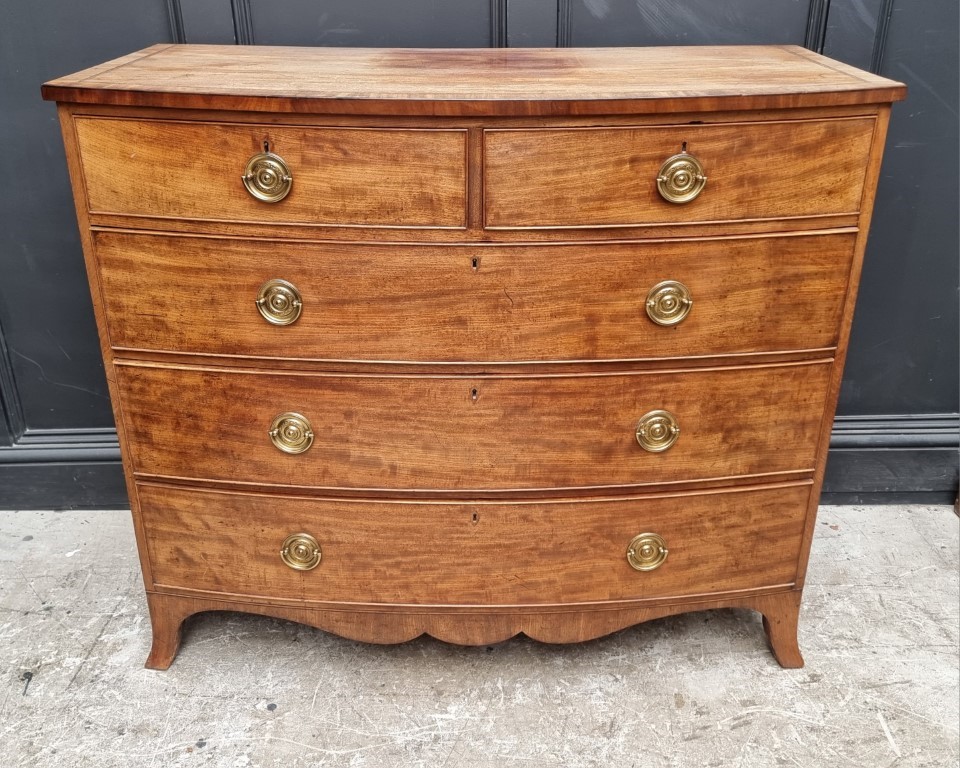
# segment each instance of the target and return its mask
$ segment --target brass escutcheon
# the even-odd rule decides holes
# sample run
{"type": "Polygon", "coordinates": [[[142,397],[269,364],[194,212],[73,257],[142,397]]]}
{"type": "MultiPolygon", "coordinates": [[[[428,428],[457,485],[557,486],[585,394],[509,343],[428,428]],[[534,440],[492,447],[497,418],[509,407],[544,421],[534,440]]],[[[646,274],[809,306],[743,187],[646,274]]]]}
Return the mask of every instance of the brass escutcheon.
{"type": "Polygon", "coordinates": [[[667,202],[678,203],[687,203],[695,199],[703,190],[707,181],[702,164],[698,159],[684,151],[667,159],[661,166],[657,179],[657,187],[660,194],[667,202]]]}
{"type": "Polygon", "coordinates": [[[296,533],[290,535],[284,540],[280,553],[281,558],[286,565],[293,569],[304,571],[312,570],[319,565],[322,555],[320,546],[316,538],[306,533],[296,533]]]}
{"type": "Polygon", "coordinates": [[[670,448],[678,439],[680,432],[678,421],[673,414],[665,410],[653,410],[641,417],[636,428],[636,438],[640,446],[648,452],[663,452],[670,448]]]}
{"type": "Polygon", "coordinates": [[[245,187],[252,196],[264,202],[271,203],[279,202],[290,192],[292,185],[292,176],[284,160],[279,156],[271,152],[257,153],[248,160],[242,178],[245,187]]]}
{"type": "Polygon", "coordinates": [[[666,560],[668,553],[665,540],[659,535],[655,533],[641,533],[633,538],[629,544],[626,552],[627,560],[631,567],[639,571],[651,571],[661,566],[666,560]]]}
{"type": "Polygon", "coordinates": [[[281,451],[291,454],[299,454],[305,452],[311,447],[314,437],[311,425],[307,418],[300,414],[293,412],[286,412],[278,415],[273,421],[269,433],[272,442],[281,451]]]}
{"type": "Polygon", "coordinates": [[[693,301],[689,289],[683,284],[677,281],[667,280],[653,286],[647,294],[645,306],[649,318],[655,323],[662,326],[670,326],[678,324],[686,318],[692,307],[693,301]]]}
{"type": "Polygon", "coordinates": [[[260,287],[256,301],[257,308],[262,316],[273,325],[283,326],[292,324],[300,317],[302,309],[302,298],[298,289],[290,282],[280,279],[270,279],[260,287]]]}

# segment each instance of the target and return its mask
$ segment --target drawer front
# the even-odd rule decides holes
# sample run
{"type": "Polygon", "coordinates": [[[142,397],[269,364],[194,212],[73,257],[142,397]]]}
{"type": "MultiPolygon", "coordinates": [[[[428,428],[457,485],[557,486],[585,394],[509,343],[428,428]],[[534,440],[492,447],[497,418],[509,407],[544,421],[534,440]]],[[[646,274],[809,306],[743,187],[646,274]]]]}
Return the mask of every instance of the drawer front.
{"type": "Polygon", "coordinates": [[[711,355],[821,348],[835,346],[854,242],[852,234],[578,246],[448,247],[314,244],[100,233],[94,233],[112,345],[122,348],[227,355],[373,361],[474,362],[613,360],[711,355]],[[256,308],[261,287],[274,278],[289,282],[299,294],[300,314],[290,325],[278,325],[256,308]],[[688,314],[675,325],[660,325],[680,315],[657,311],[657,286],[667,280],[682,283],[693,302],[688,314]]]}
{"type": "Polygon", "coordinates": [[[91,212],[223,221],[340,225],[440,227],[464,227],[466,206],[465,130],[352,129],[81,118],[75,122],[89,206],[91,212]],[[242,178],[250,158],[264,151],[264,143],[285,162],[292,179],[288,195],[277,202],[262,202],[248,191],[242,178]]]}
{"type": "Polygon", "coordinates": [[[735,124],[583,129],[485,130],[485,223],[488,228],[588,227],[723,221],[855,213],[859,208],[874,124],[874,118],[735,124]],[[707,180],[699,196],[687,203],[668,202],[659,194],[657,179],[664,161],[680,152],[685,142],[687,152],[699,160],[707,180]]]}
{"type": "MultiPolygon", "coordinates": [[[[155,586],[296,600],[390,604],[534,605],[681,596],[785,585],[795,580],[809,486],[573,503],[541,502],[525,504],[436,504],[342,501],[198,491],[140,484],[138,493],[155,586]],[[627,551],[634,536],[656,532],[666,544],[666,559],[652,571],[638,571],[628,563],[627,551]],[[319,546],[319,564],[307,571],[293,569],[281,560],[282,545],[290,534],[310,534],[319,546]]],[[[314,564],[311,542],[305,565],[314,564]]],[[[651,566],[660,558],[655,554],[647,560],[651,566]]]]}
{"type": "Polygon", "coordinates": [[[116,366],[124,422],[136,472],[141,474],[312,487],[379,489],[502,490],[650,484],[732,476],[812,470],[831,364],[825,363],[699,370],[676,373],[643,373],[524,377],[438,377],[252,373],[128,365],[116,366]],[[636,433],[641,416],[662,409],[675,415],[681,433],[673,446],[656,454],[640,447],[636,433]],[[269,433],[275,426],[282,433],[291,427],[290,442],[298,448],[309,430],[313,441],[303,453],[291,454],[275,446],[269,433]],[[277,415],[300,414],[310,425],[276,421],[277,415]]]}

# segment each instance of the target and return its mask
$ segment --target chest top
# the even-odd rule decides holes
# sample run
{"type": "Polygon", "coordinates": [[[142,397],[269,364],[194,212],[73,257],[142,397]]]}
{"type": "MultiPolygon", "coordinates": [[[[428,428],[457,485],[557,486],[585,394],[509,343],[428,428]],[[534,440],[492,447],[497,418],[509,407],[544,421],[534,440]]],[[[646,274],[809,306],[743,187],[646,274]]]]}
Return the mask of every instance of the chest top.
{"type": "Polygon", "coordinates": [[[137,106],[352,114],[482,116],[637,114],[650,112],[740,110],[835,106],[887,102],[903,99],[904,85],[823,57],[798,46],[742,46],[573,49],[386,49],[187,45],[163,44],[47,83],[42,90],[46,99],[67,102],[137,106]]]}

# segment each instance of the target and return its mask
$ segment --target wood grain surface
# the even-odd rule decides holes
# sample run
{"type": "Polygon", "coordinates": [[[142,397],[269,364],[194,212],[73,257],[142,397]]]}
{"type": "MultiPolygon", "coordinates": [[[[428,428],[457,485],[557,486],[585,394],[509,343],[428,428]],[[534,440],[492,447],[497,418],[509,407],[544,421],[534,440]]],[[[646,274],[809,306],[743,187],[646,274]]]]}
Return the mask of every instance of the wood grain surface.
{"type": "Polygon", "coordinates": [[[853,247],[854,234],[574,246],[485,247],[318,244],[125,234],[98,231],[94,236],[112,345],[125,350],[161,350],[202,354],[326,360],[454,362],[624,360],[827,348],[834,345],[853,247]],[[303,297],[303,313],[293,325],[275,327],[262,318],[254,303],[261,284],[275,277],[294,283],[303,297]],[[666,279],[681,281],[692,292],[693,311],[676,327],[659,326],[648,317],[644,306],[650,288],[666,279]]]}
{"type": "MultiPolygon", "coordinates": [[[[736,220],[718,222],[650,223],[639,226],[601,226],[572,228],[516,229],[484,229],[479,215],[466,229],[391,227],[384,226],[373,229],[361,226],[243,222],[169,218],[135,215],[92,213],[87,218],[94,230],[145,231],[161,233],[285,241],[323,241],[402,244],[475,245],[538,243],[556,244],[571,243],[589,244],[643,240],[730,237],[766,234],[793,234],[856,230],[859,215],[854,213],[820,216],[805,216],[782,219],[736,220]]],[[[478,192],[476,199],[481,200],[483,195],[478,192]]]]}
{"type": "Polygon", "coordinates": [[[80,117],[75,123],[90,211],[99,213],[267,223],[301,223],[338,225],[464,227],[466,222],[466,130],[369,129],[300,127],[80,117]],[[286,162],[294,181],[287,197],[275,204],[258,201],[246,190],[241,178],[249,157],[264,151],[264,142],[286,162]]]}
{"type": "Polygon", "coordinates": [[[831,363],[820,363],[612,375],[451,377],[307,375],[237,372],[123,364],[116,367],[125,424],[134,456],[134,471],[140,474],[321,488],[388,489],[495,490],[623,486],[809,470],[815,461],[814,437],[819,426],[831,363]],[[640,449],[634,432],[641,415],[664,408],[677,416],[682,431],[676,445],[662,454],[640,449]],[[274,417],[286,411],[302,414],[311,422],[316,438],[304,454],[287,455],[273,446],[267,434],[274,417]]]}
{"type": "Polygon", "coordinates": [[[903,98],[904,85],[827,59],[797,46],[730,46],[567,49],[419,49],[309,48],[249,46],[161,45],[45,84],[43,98],[65,102],[151,106],[354,114],[513,115],[601,114],[689,110],[752,109],[875,103],[903,98]]]}
{"type": "Polygon", "coordinates": [[[383,644],[405,642],[426,634],[446,642],[464,645],[488,645],[506,640],[522,633],[535,640],[550,643],[576,643],[604,636],[638,623],[687,612],[727,608],[761,611],[770,647],[778,662],[785,668],[803,667],[803,661],[797,643],[797,624],[801,593],[798,589],[765,592],[739,593],[720,597],[688,598],[680,602],[642,601],[607,606],[603,609],[584,609],[576,605],[544,608],[492,610],[480,608],[425,609],[414,606],[396,610],[319,608],[302,604],[244,600],[236,598],[203,598],[159,592],[147,592],[154,641],[145,666],[162,671],[172,664],[182,641],[181,627],[186,618],[197,613],[209,611],[239,611],[299,622],[358,641],[383,644]]]}
{"type": "Polygon", "coordinates": [[[789,585],[794,580],[809,483],[772,489],[567,503],[439,504],[346,501],[198,491],[142,484],[138,490],[147,535],[155,589],[175,588],[291,600],[377,604],[542,605],[676,597],[789,585]],[[654,531],[666,540],[668,557],[656,571],[638,572],[627,563],[626,552],[634,535],[654,531]],[[279,552],[285,537],[304,531],[318,540],[323,554],[319,565],[309,572],[293,570],[282,562],[279,552]]]}
{"type": "Polygon", "coordinates": [[[858,211],[874,126],[874,118],[711,125],[681,125],[665,127],[517,130],[485,130],[484,206],[486,227],[636,226],[648,223],[703,222],[851,213],[858,211]],[[681,204],[666,202],[658,193],[656,180],[664,160],[681,152],[684,145],[703,165],[707,184],[696,200],[681,204]]]}
{"type": "Polygon", "coordinates": [[[840,322],[840,338],[836,358],[837,362],[830,380],[825,409],[817,445],[817,464],[815,476],[815,492],[811,497],[803,540],[798,578],[801,588],[804,582],[813,538],[820,493],[823,484],[837,405],[843,380],[843,369],[850,343],[851,332],[871,221],[890,119],[891,105],[882,105],[878,115],[876,131],[866,169],[866,180],[860,210],[859,230],[852,265],[848,292],[840,322]]]}

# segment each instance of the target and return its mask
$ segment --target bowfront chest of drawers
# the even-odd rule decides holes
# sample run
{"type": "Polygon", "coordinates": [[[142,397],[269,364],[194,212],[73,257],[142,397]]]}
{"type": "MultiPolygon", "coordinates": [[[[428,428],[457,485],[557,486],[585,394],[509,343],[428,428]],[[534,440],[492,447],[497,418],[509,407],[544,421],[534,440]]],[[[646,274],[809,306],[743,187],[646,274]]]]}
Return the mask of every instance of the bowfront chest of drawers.
{"type": "Polygon", "coordinates": [[[177,653],[183,619],[208,609],[243,611],[291,619],[368,642],[400,642],[425,633],[456,643],[487,644],[521,633],[549,642],[576,642],[669,614],[727,606],[760,611],[774,654],[783,666],[800,666],[796,620],[891,101],[903,97],[903,86],[793,47],[558,50],[362,50],[161,45],[44,85],[45,98],[57,100],[154,630],[149,667],[166,668],[177,653]]]}

